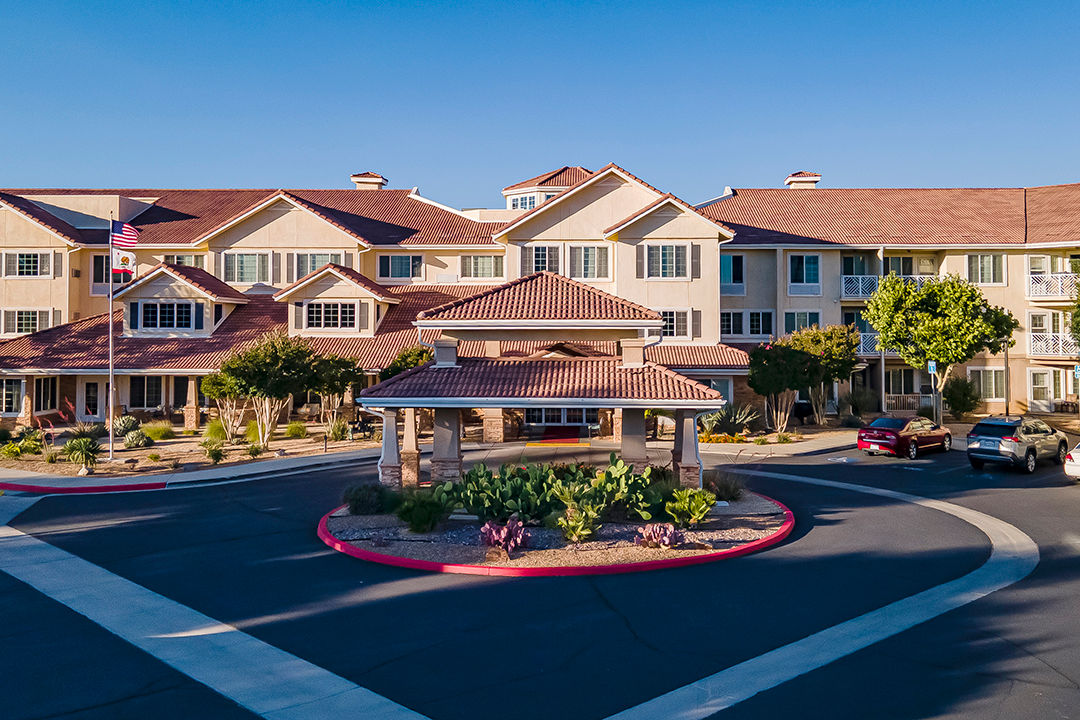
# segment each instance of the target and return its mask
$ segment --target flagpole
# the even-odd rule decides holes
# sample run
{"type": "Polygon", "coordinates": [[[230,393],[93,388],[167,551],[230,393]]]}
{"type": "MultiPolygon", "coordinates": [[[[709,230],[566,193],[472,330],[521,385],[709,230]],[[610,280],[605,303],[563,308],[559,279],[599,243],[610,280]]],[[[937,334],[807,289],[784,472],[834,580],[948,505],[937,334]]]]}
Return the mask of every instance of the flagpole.
{"type": "Polygon", "coordinates": [[[113,261],[113,214],[110,210],[108,230],[108,250],[107,267],[109,279],[108,292],[108,317],[107,321],[108,345],[108,392],[109,396],[107,426],[109,441],[109,461],[114,462],[114,433],[115,401],[116,391],[114,379],[114,342],[113,317],[114,313],[113,306],[113,278],[114,274],[113,261]]]}

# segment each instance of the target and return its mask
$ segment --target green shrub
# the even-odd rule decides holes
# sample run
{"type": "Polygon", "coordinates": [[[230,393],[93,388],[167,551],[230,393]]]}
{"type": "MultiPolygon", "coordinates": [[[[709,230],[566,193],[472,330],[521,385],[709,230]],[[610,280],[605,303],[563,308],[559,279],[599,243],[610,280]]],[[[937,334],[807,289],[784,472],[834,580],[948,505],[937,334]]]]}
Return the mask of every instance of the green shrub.
{"type": "Polygon", "coordinates": [[[920,407],[916,414],[921,417],[933,420],[935,419],[935,412],[933,407],[924,406],[920,407]]]}
{"type": "Polygon", "coordinates": [[[88,468],[92,468],[97,464],[97,460],[102,451],[102,446],[95,438],[83,437],[70,440],[64,445],[63,453],[66,454],[70,462],[88,468]]]}
{"type": "Polygon", "coordinates": [[[351,486],[346,489],[343,495],[343,502],[348,505],[349,512],[354,515],[367,515],[394,512],[402,502],[401,495],[377,483],[367,483],[351,486]]]}
{"type": "Polygon", "coordinates": [[[445,486],[440,486],[435,488],[412,490],[405,494],[397,510],[397,515],[402,521],[406,522],[410,530],[415,533],[425,533],[430,532],[436,528],[438,524],[448,516],[452,508],[452,501],[448,502],[447,494],[450,489],[445,486]]]}
{"type": "Polygon", "coordinates": [[[558,526],[562,529],[566,540],[576,544],[588,539],[596,533],[601,526],[599,520],[600,510],[594,503],[582,502],[573,504],[567,507],[563,515],[557,519],[558,526]]]}
{"type": "Polygon", "coordinates": [[[87,437],[100,438],[106,435],[107,431],[105,425],[101,423],[76,422],[69,431],[71,438],[87,437]]]}
{"type": "Polygon", "coordinates": [[[43,459],[46,463],[51,464],[55,464],[59,458],[60,452],[53,450],[49,450],[43,454],[43,459]]]}
{"type": "Polygon", "coordinates": [[[866,412],[872,412],[877,408],[879,401],[878,395],[868,388],[863,387],[859,387],[841,396],[839,406],[848,409],[851,414],[861,418],[866,412]]]}
{"type": "Polygon", "coordinates": [[[211,463],[215,465],[221,462],[226,457],[226,452],[224,448],[220,443],[204,442],[203,444],[205,457],[212,462],[211,463]]]}
{"type": "Polygon", "coordinates": [[[676,525],[683,528],[699,524],[707,515],[710,509],[715,505],[716,497],[713,493],[702,489],[677,489],[672,494],[672,499],[665,504],[665,511],[676,525]]]}
{"type": "Polygon", "coordinates": [[[766,445],[770,443],[770,442],[767,436],[760,436],[753,438],[752,442],[756,445],[766,445]]]}
{"type": "Polygon", "coordinates": [[[293,420],[287,426],[285,432],[285,437],[296,439],[304,438],[308,436],[308,429],[304,422],[297,420],[293,420]]]}
{"type": "Polygon", "coordinates": [[[953,377],[946,381],[942,389],[942,396],[949,409],[951,414],[956,421],[962,421],[964,416],[976,409],[980,400],[978,383],[962,377],[953,377]]]}
{"type": "Polygon", "coordinates": [[[498,473],[494,473],[481,462],[463,474],[460,482],[454,484],[452,494],[455,502],[468,512],[477,515],[482,522],[492,520],[504,524],[515,512],[521,521],[527,524],[535,524],[556,508],[556,501],[550,496],[550,488],[554,480],[554,472],[551,467],[532,464],[524,466],[503,465],[498,473]]]}
{"type": "Polygon", "coordinates": [[[114,419],[112,425],[113,435],[116,437],[126,437],[127,434],[140,428],[140,422],[134,416],[128,415],[122,415],[114,419]]]}
{"type": "Polygon", "coordinates": [[[260,439],[258,425],[255,420],[250,420],[246,426],[244,436],[248,443],[258,443],[260,439]]]}
{"type": "Polygon", "coordinates": [[[150,453],[147,455],[147,459],[152,462],[157,462],[161,460],[160,454],[156,453],[150,453]]]}
{"type": "Polygon", "coordinates": [[[0,444],[5,444],[11,440],[12,434],[10,430],[6,428],[0,428],[0,444]]]}
{"type": "Polygon", "coordinates": [[[701,417],[699,422],[703,431],[707,434],[735,435],[744,433],[749,425],[759,418],[759,412],[752,406],[748,404],[737,405],[729,402],[718,411],[701,417]]]}
{"type": "Polygon", "coordinates": [[[156,441],[172,439],[176,437],[176,433],[171,423],[167,421],[158,421],[145,424],[140,429],[151,439],[156,441]]]}
{"type": "Polygon", "coordinates": [[[739,500],[743,496],[744,488],[741,479],[733,473],[720,470],[708,470],[703,473],[704,486],[714,494],[716,500],[731,502],[739,500]]]}
{"type": "Polygon", "coordinates": [[[785,433],[778,433],[776,437],[776,442],[780,444],[785,444],[793,442],[792,437],[785,433]]]}
{"type": "Polygon", "coordinates": [[[206,441],[221,443],[226,440],[226,434],[224,426],[220,419],[212,419],[206,426],[203,431],[202,436],[206,441]]]}
{"type": "Polygon", "coordinates": [[[154,441],[141,430],[136,429],[129,432],[124,436],[123,442],[125,447],[131,449],[149,447],[153,445],[154,441]]]}
{"type": "Polygon", "coordinates": [[[19,449],[23,455],[30,454],[42,454],[44,446],[41,433],[35,430],[34,432],[25,434],[18,442],[19,449]]]}
{"type": "Polygon", "coordinates": [[[861,428],[863,425],[863,421],[858,417],[852,414],[848,414],[843,417],[840,422],[840,426],[847,428],[861,428]]]}
{"type": "Polygon", "coordinates": [[[251,444],[246,448],[246,452],[252,459],[256,458],[264,452],[264,448],[262,446],[255,444],[251,444]]]}
{"type": "Polygon", "coordinates": [[[17,460],[23,454],[19,443],[9,441],[0,448],[0,455],[7,459],[17,460]]]}
{"type": "Polygon", "coordinates": [[[327,433],[328,439],[331,441],[342,441],[346,439],[348,434],[348,425],[345,420],[339,418],[331,425],[327,433]]]}

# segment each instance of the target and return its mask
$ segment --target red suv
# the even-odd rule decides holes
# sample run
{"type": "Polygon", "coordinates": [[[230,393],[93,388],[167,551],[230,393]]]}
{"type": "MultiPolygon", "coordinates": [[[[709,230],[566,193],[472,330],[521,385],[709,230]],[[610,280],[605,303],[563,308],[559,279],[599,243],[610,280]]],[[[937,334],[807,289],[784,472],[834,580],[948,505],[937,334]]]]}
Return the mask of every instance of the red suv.
{"type": "Polygon", "coordinates": [[[951,433],[948,428],[939,425],[928,419],[918,416],[909,418],[897,417],[880,417],[858,431],[857,447],[872,455],[879,453],[887,453],[898,457],[905,456],[910,459],[915,459],[925,449],[938,447],[947,452],[951,447],[951,433]]]}

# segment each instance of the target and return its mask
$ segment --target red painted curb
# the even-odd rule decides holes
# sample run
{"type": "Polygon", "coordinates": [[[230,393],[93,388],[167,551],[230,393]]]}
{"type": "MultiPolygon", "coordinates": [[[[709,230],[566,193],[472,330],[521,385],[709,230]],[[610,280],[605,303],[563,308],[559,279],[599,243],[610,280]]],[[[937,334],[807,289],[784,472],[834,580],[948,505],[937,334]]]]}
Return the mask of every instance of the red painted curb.
{"type": "Polygon", "coordinates": [[[157,482],[153,483],[146,483],[90,486],[43,486],[14,483],[0,483],[0,490],[6,490],[39,494],[85,494],[115,492],[122,492],[136,490],[156,490],[166,488],[166,482],[157,482]]]}
{"type": "Polygon", "coordinates": [[[790,534],[794,527],[795,520],[792,511],[780,502],[762,495],[782,508],[785,515],[785,521],[775,533],[740,546],[702,555],[601,566],[543,567],[511,568],[443,563],[405,558],[365,550],[339,540],[330,534],[327,527],[328,517],[345,505],[332,510],[321,518],[317,530],[317,535],[326,545],[339,552],[359,559],[397,567],[445,573],[513,577],[539,577],[601,575],[648,571],[688,566],[742,556],[767,548],[780,542],[790,534]]]}

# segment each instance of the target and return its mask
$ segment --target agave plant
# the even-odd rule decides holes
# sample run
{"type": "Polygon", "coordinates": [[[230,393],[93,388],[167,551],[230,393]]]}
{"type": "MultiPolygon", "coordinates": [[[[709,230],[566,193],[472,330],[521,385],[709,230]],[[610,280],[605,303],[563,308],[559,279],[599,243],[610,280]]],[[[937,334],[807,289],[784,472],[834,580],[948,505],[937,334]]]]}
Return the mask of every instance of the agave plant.
{"type": "Polygon", "coordinates": [[[759,417],[758,411],[752,406],[747,404],[739,405],[728,403],[719,411],[704,416],[699,420],[703,430],[706,434],[721,434],[734,435],[743,433],[750,424],[759,417]]]}
{"type": "Polygon", "coordinates": [[[64,447],[64,451],[68,458],[71,462],[79,465],[89,471],[96,465],[98,457],[102,451],[101,446],[95,438],[87,437],[82,437],[69,440],[64,447]]]}

